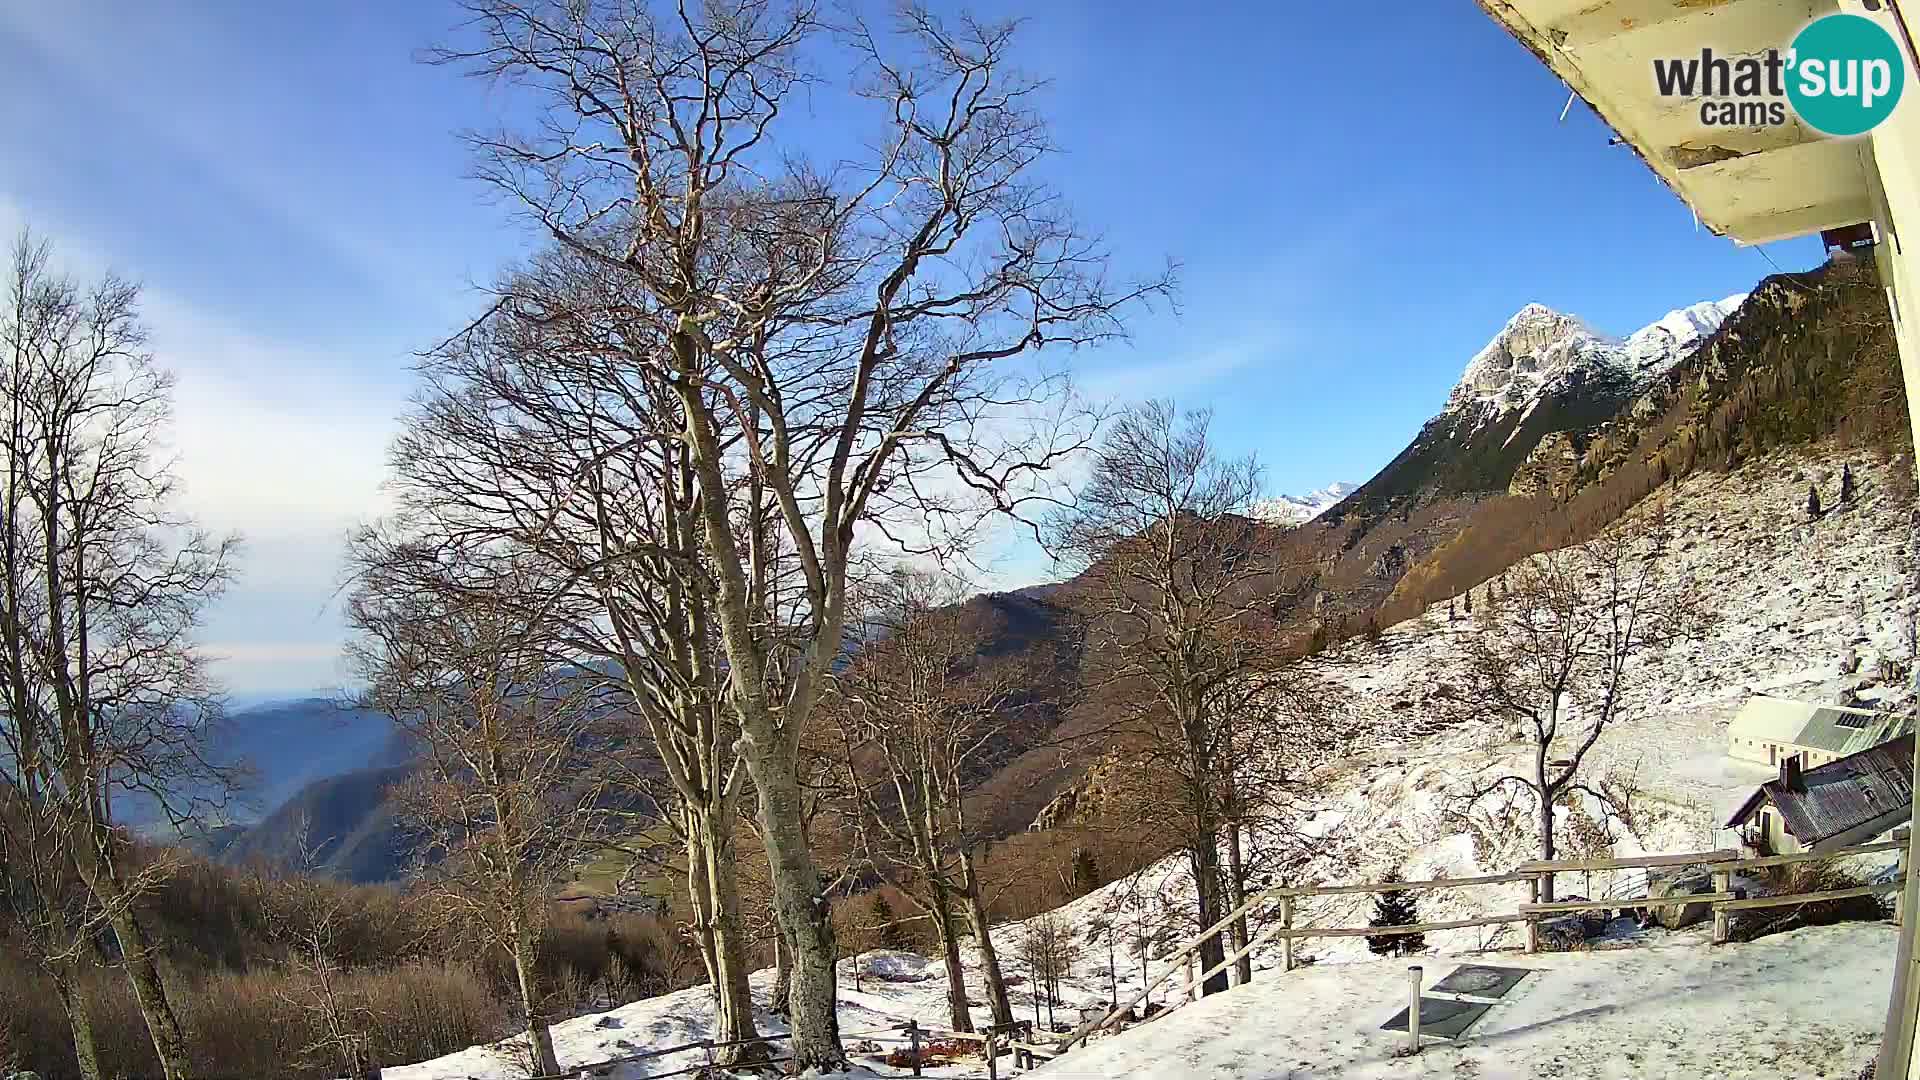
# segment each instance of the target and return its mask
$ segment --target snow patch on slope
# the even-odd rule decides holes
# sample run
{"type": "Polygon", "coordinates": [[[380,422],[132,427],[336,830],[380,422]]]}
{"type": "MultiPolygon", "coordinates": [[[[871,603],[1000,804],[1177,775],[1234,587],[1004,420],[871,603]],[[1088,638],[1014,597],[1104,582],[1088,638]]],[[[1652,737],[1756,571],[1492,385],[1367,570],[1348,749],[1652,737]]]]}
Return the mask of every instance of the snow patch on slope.
{"type": "Polygon", "coordinates": [[[1257,520],[1277,525],[1299,525],[1316,518],[1358,489],[1359,485],[1346,482],[1335,482],[1323,488],[1301,495],[1283,495],[1257,501],[1250,511],[1250,516],[1257,520]]]}

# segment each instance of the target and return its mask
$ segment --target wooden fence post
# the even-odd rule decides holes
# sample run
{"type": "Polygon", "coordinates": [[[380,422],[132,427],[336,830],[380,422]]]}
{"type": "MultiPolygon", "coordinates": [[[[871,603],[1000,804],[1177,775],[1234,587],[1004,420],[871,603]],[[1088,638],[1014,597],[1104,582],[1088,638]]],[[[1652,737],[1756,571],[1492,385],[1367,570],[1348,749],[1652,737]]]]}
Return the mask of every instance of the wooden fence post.
{"type": "Polygon", "coordinates": [[[1282,895],[1281,900],[1281,921],[1283,929],[1283,971],[1291,972],[1295,964],[1295,940],[1290,932],[1293,926],[1294,906],[1294,898],[1290,895],[1282,895]]]}
{"type": "MultiPolygon", "coordinates": [[[[1538,916],[1530,915],[1525,922],[1525,952],[1529,954],[1537,953],[1539,945],[1539,933],[1538,916]]],[[[1540,898],[1540,879],[1536,876],[1528,879],[1529,903],[1538,903],[1540,898]]]]}
{"type": "Polygon", "coordinates": [[[1420,1001],[1423,978],[1423,968],[1419,965],[1410,965],[1408,969],[1410,978],[1410,1001],[1408,1013],[1409,1035],[1408,1054],[1418,1054],[1420,1050],[1420,1001]]]}
{"type": "MultiPolygon", "coordinates": [[[[1712,943],[1716,945],[1727,943],[1730,937],[1730,914],[1721,902],[1715,902],[1712,906],[1712,943]]],[[[1726,870],[1715,870],[1711,877],[1713,892],[1722,894],[1730,893],[1732,874],[1726,870]]]]}
{"type": "Polygon", "coordinates": [[[909,1020],[907,1027],[907,1033],[909,1038],[912,1061],[912,1076],[922,1076],[921,1034],[916,1020],[909,1020]]]}
{"type": "Polygon", "coordinates": [[[985,1037],[984,1048],[987,1063],[988,1075],[988,1080],[998,1080],[996,1035],[990,1028],[985,1037]]]}

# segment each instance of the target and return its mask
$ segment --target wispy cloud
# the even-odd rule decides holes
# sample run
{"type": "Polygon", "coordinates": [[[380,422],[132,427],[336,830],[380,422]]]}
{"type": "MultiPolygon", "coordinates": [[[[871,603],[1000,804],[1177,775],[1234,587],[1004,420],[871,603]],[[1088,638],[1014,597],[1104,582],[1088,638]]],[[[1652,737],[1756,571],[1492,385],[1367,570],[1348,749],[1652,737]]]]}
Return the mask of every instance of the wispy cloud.
{"type": "Polygon", "coordinates": [[[1295,335],[1285,327],[1267,326],[1225,342],[1138,364],[1095,368],[1079,379],[1084,392],[1094,400],[1123,402],[1196,393],[1255,364],[1277,362],[1295,335]]]}
{"type": "MultiPolygon", "coordinates": [[[[175,420],[168,448],[176,463],[182,507],[216,532],[241,532],[246,544],[233,588],[209,613],[206,634],[226,682],[240,690],[302,688],[338,683],[341,628],[334,602],[344,536],[355,523],[380,512],[385,450],[404,396],[399,383],[355,383],[337,377],[341,358],[329,352],[249,334],[160,289],[148,288],[142,298],[156,361],[176,374],[175,420]]],[[[33,224],[56,242],[56,262],[77,276],[94,277],[112,267],[113,259],[67,240],[59,221],[41,219],[33,224]]],[[[0,192],[0,237],[9,242],[27,222],[26,212],[0,192]]]]}
{"type": "Polygon", "coordinates": [[[33,50],[62,75],[61,94],[78,91],[117,115],[99,118],[99,128],[138,131],[193,160],[226,191],[280,223],[318,255],[323,254],[390,294],[408,297],[410,304],[437,308],[451,321],[462,313],[452,291],[414,271],[419,262],[395,222],[365,213],[365,199],[383,186],[373,176],[320,156],[328,149],[286,122],[297,91],[252,79],[252,91],[235,94],[233,80],[197,78],[195,74],[247,64],[254,42],[236,41],[227,21],[189,6],[133,7],[76,1],[72,3],[0,5],[0,39],[10,39],[12,48],[33,50]]]}

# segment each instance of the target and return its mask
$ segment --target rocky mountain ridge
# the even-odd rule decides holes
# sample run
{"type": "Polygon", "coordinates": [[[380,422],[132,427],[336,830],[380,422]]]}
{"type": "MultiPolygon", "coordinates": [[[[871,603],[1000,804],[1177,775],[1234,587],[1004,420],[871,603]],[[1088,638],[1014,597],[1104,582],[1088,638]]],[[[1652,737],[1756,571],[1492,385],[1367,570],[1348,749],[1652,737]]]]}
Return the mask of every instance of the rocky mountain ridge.
{"type": "Polygon", "coordinates": [[[1606,338],[1578,317],[1533,302],[1521,308],[1468,364],[1448,399],[1445,412],[1473,413],[1482,423],[1535,405],[1545,396],[1590,382],[1627,383],[1637,388],[1668,370],[1713,333],[1746,298],[1744,292],[1716,301],[1703,301],[1674,310],[1623,339],[1606,338]]]}

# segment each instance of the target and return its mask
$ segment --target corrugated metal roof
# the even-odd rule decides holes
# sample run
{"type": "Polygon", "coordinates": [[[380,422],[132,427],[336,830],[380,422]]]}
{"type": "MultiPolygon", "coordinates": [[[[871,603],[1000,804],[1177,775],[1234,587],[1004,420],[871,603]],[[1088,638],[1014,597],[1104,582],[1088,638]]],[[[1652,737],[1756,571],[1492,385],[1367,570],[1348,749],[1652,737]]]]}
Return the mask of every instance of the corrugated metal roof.
{"type": "Polygon", "coordinates": [[[1915,733],[1915,719],[1914,715],[1876,714],[1869,721],[1855,729],[1843,752],[1851,754],[1915,733]]]}
{"type": "Polygon", "coordinates": [[[1913,783],[1913,735],[1908,735],[1804,771],[1798,790],[1789,790],[1778,778],[1761,785],[1727,824],[1734,828],[1748,820],[1763,800],[1772,804],[1780,813],[1788,832],[1806,848],[1911,806],[1913,783]]]}
{"type": "MultiPolygon", "coordinates": [[[[1845,722],[1854,719],[1859,715],[1831,707],[1821,707],[1811,710],[1806,723],[1794,740],[1795,744],[1838,754],[1846,753],[1848,745],[1859,729],[1845,722]]],[[[1864,720],[1872,719],[1870,715],[1858,718],[1864,720]]]]}

